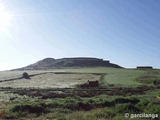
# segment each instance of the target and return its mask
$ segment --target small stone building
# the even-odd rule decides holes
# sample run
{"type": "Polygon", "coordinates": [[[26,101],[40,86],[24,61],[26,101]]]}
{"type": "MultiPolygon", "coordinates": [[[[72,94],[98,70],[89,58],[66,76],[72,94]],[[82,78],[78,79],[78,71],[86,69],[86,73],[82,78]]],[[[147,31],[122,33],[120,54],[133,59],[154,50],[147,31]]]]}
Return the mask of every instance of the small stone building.
{"type": "Polygon", "coordinates": [[[137,66],[137,69],[142,70],[149,70],[154,68],[151,66],[137,66]]]}

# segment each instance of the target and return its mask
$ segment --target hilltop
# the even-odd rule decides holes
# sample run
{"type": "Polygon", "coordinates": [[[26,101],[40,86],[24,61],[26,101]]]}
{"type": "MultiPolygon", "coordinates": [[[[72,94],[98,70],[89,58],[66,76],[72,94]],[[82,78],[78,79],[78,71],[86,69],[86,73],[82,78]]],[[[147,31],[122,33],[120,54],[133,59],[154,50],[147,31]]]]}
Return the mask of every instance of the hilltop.
{"type": "Polygon", "coordinates": [[[110,63],[110,61],[105,60],[97,58],[81,57],[77,57],[75,58],[64,58],[58,59],[50,58],[46,58],[35,63],[22,68],[14,69],[15,70],[41,70],[54,69],[61,68],[78,67],[109,67],[118,68],[122,68],[122,67],[116,64],[110,63]]]}

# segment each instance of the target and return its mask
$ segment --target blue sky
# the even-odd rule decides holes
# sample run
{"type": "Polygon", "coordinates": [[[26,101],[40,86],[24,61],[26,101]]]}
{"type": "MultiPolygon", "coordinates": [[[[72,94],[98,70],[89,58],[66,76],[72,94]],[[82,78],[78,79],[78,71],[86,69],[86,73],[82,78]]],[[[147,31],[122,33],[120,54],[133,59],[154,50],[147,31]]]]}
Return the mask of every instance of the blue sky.
{"type": "Polygon", "coordinates": [[[160,21],[160,0],[4,0],[6,1],[1,0],[0,5],[4,7],[4,11],[7,11],[12,17],[7,27],[0,30],[0,70],[10,69],[25,66],[47,57],[59,58],[68,57],[77,57],[81,56],[90,57],[95,57],[107,59],[114,63],[118,64],[125,67],[135,67],[139,65],[150,65],[160,69],[159,59],[160,59],[160,21]]]}

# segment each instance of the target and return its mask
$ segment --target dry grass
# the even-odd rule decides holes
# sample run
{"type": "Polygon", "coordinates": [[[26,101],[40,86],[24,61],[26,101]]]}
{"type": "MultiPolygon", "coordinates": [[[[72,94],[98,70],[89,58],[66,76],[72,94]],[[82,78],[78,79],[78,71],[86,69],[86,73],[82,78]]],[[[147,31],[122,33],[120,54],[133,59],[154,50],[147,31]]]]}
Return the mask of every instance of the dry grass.
{"type": "MultiPolygon", "coordinates": [[[[23,79],[15,80],[11,81],[3,82],[0,83],[0,87],[4,87],[21,88],[53,88],[63,88],[74,87],[75,85],[84,83],[88,81],[89,80],[99,80],[101,75],[89,74],[62,74],[46,73],[48,74],[37,75],[30,78],[32,79],[23,79]]],[[[13,76],[15,76],[11,78],[13,78],[17,77],[21,75],[20,73],[14,74],[13,73],[10,75],[10,71],[7,75],[7,73],[4,74],[8,76],[13,76]]],[[[4,75],[2,80],[4,80],[5,76],[4,75]]]]}

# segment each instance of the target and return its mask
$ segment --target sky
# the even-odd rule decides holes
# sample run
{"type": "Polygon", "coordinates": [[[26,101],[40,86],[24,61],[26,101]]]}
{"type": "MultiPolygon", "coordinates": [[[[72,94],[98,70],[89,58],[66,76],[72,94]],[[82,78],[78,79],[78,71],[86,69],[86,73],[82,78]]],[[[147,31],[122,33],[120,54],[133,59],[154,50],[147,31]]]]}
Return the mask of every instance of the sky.
{"type": "Polygon", "coordinates": [[[0,0],[0,70],[5,70],[22,67],[31,64],[48,57],[56,58],[73,57],[93,57],[102,58],[106,60],[110,60],[110,62],[118,64],[124,67],[131,68],[142,65],[148,65],[156,68],[160,68],[159,60],[160,60],[160,14],[160,0],[0,0]]]}

